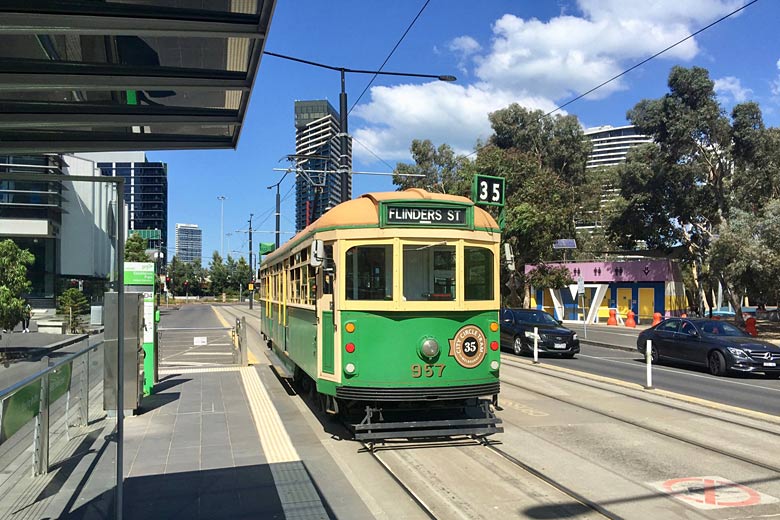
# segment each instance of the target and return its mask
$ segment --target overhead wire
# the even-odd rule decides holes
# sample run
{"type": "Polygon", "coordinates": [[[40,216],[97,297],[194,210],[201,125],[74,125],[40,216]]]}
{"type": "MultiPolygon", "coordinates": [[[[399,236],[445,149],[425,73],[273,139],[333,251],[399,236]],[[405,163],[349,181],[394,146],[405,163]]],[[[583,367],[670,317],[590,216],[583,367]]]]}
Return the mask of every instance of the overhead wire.
{"type": "MultiPolygon", "coordinates": [[[[751,0],[738,8],[672,44],[660,51],[628,68],[585,92],[578,95],[543,115],[544,118],[579,100],[608,84],[663,54],[690,39],[736,14],[759,1],[757,0],[751,0]]],[[[488,146],[488,144],[479,147],[472,152],[463,157],[468,158],[488,146]]]]}
{"type": "MultiPolygon", "coordinates": [[[[389,60],[422,14],[430,2],[430,0],[426,0],[425,2],[417,14],[408,26],[402,35],[383,62],[381,66],[377,69],[380,73],[389,60]]],[[[348,116],[354,108],[373,83],[379,73],[375,73],[364,89],[353,104],[351,108],[347,111],[348,116]]]]}

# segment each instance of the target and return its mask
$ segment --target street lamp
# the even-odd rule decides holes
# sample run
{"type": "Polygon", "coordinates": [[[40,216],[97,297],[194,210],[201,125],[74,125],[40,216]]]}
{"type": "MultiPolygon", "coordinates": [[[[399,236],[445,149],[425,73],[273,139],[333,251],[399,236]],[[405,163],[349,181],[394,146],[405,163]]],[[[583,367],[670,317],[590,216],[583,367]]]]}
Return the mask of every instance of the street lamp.
{"type": "Polygon", "coordinates": [[[350,174],[349,169],[347,150],[348,141],[347,104],[347,95],[345,89],[345,73],[352,73],[409,77],[430,78],[448,82],[456,81],[456,77],[451,75],[442,75],[396,72],[381,71],[375,70],[352,69],[341,67],[337,67],[267,51],[263,54],[340,72],[341,78],[341,85],[339,114],[340,140],[340,157],[339,166],[341,193],[341,202],[349,200],[348,194],[349,178],[350,174]]]}
{"type": "Polygon", "coordinates": [[[224,201],[226,197],[221,195],[216,197],[221,203],[221,217],[220,234],[221,240],[220,251],[220,255],[224,257],[224,233],[223,229],[224,215],[224,201]]]}

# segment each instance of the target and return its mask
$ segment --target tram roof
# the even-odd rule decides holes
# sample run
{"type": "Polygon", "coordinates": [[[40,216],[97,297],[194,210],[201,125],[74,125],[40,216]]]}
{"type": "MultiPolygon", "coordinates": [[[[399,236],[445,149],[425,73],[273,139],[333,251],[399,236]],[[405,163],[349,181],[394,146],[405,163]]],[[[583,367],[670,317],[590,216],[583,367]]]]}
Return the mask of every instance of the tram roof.
{"type": "Polygon", "coordinates": [[[305,236],[324,230],[345,227],[379,227],[379,203],[386,201],[424,201],[451,202],[474,207],[474,229],[482,229],[499,230],[499,226],[489,213],[473,203],[469,198],[461,196],[434,193],[418,188],[412,188],[401,191],[367,193],[357,198],[342,203],[329,210],[318,219],[299,232],[276,252],[269,254],[269,258],[285,251],[305,236]]]}

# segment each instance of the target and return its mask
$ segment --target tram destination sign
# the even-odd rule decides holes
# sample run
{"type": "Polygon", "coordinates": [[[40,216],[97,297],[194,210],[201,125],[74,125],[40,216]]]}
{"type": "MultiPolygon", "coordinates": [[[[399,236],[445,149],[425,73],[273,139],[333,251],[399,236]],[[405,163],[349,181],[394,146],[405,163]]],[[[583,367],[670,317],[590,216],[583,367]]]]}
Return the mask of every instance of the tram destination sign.
{"type": "Polygon", "coordinates": [[[384,209],[384,225],[451,227],[467,227],[469,223],[468,207],[399,204],[387,203],[384,209]]]}

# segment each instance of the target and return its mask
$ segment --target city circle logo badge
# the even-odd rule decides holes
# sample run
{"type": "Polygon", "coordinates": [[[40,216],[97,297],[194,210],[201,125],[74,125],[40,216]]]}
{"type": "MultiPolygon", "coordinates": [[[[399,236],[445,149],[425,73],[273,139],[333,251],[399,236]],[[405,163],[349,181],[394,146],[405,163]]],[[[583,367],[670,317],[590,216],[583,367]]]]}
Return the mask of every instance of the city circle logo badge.
{"type": "Polygon", "coordinates": [[[466,325],[457,331],[454,338],[449,340],[450,349],[449,355],[455,358],[458,363],[465,368],[473,368],[479,365],[486,356],[486,337],[479,327],[472,325],[466,325]]]}

